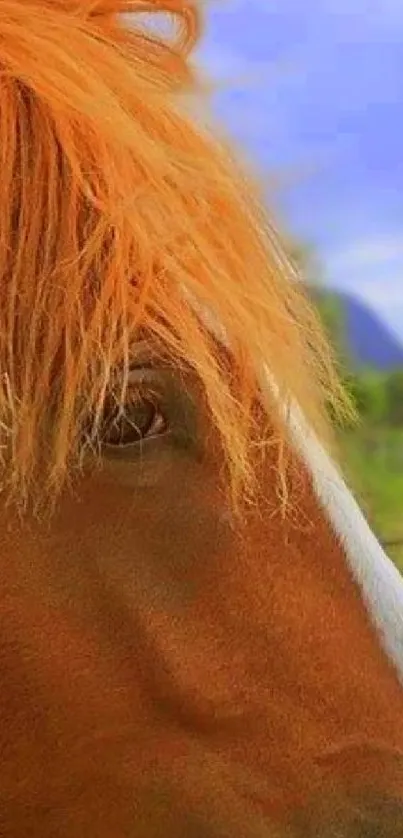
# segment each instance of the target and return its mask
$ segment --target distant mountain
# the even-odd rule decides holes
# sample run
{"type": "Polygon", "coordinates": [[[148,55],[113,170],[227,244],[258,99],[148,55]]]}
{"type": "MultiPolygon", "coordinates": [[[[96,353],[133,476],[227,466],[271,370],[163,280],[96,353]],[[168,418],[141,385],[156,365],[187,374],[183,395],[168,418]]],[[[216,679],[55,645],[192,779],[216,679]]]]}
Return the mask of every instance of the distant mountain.
{"type": "Polygon", "coordinates": [[[378,371],[386,371],[403,366],[403,345],[389,330],[382,320],[363,303],[351,295],[337,292],[314,288],[313,295],[321,308],[321,303],[326,302],[328,298],[333,300],[341,311],[343,320],[343,341],[348,358],[355,368],[371,368],[378,371]]]}

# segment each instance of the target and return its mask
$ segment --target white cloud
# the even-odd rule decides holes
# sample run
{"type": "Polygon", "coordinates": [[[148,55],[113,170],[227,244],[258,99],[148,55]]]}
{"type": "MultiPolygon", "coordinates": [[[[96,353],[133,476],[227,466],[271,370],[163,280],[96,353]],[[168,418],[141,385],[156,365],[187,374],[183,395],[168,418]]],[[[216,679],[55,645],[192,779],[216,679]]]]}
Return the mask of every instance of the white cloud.
{"type": "Polygon", "coordinates": [[[371,308],[383,321],[403,346],[403,293],[398,288],[399,283],[402,283],[402,276],[390,277],[385,287],[384,281],[378,285],[368,285],[367,289],[360,287],[356,294],[354,287],[350,289],[354,294],[371,308]]]}
{"type": "MultiPolygon", "coordinates": [[[[389,311],[392,317],[394,314],[393,310],[395,306],[403,307],[403,270],[400,276],[393,275],[384,277],[377,282],[365,281],[357,284],[357,293],[362,297],[370,301],[373,305],[380,306],[384,309],[389,311]]],[[[403,322],[401,325],[401,331],[403,334],[403,322]]],[[[354,290],[354,284],[351,290],[354,290]]]]}
{"type": "Polygon", "coordinates": [[[356,241],[347,245],[338,252],[328,255],[328,263],[333,272],[349,271],[378,270],[388,264],[399,262],[403,266],[403,231],[401,232],[381,235],[356,241]]]}

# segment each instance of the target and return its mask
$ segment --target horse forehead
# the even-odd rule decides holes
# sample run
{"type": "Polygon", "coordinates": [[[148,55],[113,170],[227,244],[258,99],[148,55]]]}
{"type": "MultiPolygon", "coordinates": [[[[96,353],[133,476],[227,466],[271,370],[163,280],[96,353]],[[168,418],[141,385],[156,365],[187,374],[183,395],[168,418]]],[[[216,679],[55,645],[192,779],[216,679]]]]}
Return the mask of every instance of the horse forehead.
{"type": "MultiPolygon", "coordinates": [[[[308,426],[298,405],[294,402],[290,408],[279,404],[285,422],[289,428],[291,444],[305,465],[312,480],[316,498],[343,550],[344,555],[354,578],[358,584],[372,622],[378,634],[382,646],[403,684],[403,579],[395,566],[382,549],[351,492],[347,487],[335,466],[308,426]]],[[[209,331],[226,349],[230,349],[228,338],[216,315],[193,298],[188,298],[209,331]]],[[[279,401],[279,389],[263,357],[261,369],[257,371],[261,384],[263,401],[266,393],[270,392],[271,396],[279,401]]]]}

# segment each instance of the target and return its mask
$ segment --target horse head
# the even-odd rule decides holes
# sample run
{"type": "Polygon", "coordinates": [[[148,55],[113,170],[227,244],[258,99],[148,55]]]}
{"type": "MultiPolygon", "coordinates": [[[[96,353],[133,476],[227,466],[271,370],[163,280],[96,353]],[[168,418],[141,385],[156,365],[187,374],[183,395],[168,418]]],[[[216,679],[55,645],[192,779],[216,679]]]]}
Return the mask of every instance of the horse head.
{"type": "Polygon", "coordinates": [[[403,582],[371,532],[338,470],[332,445],[332,421],[349,411],[327,340],[257,193],[226,147],[188,113],[187,103],[198,87],[189,56],[200,31],[199,9],[189,0],[2,0],[0,14],[0,466],[0,834],[6,838],[157,837],[244,838],[399,836],[403,829],[403,582]],[[178,25],[170,35],[146,23],[161,12],[172,13],[178,25]]]}

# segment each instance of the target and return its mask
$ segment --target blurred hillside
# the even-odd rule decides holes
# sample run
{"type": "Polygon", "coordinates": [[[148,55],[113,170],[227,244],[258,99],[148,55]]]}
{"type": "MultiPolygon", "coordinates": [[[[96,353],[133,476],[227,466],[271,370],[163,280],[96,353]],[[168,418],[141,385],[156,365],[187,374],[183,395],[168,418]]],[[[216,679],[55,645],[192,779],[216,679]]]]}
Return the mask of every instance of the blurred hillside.
{"type": "Polygon", "coordinates": [[[362,302],[355,298],[353,294],[347,294],[326,288],[323,280],[321,267],[312,248],[308,245],[293,241],[288,243],[289,252],[292,260],[308,283],[309,292],[321,312],[333,343],[337,346],[338,354],[351,370],[357,371],[361,370],[388,371],[403,368],[403,345],[390,331],[384,322],[362,302]]]}
{"type": "Polygon", "coordinates": [[[363,369],[367,368],[382,371],[403,367],[403,347],[379,317],[351,295],[335,292],[330,293],[316,288],[314,292],[320,304],[325,305],[324,295],[333,299],[333,304],[338,304],[343,314],[343,333],[344,348],[351,364],[356,369],[363,369]],[[322,297],[322,301],[318,298],[322,297]]]}

